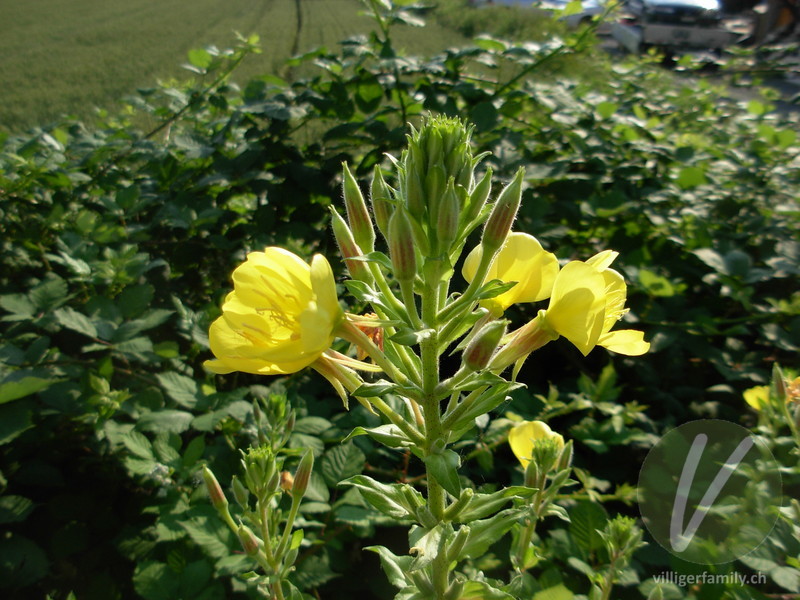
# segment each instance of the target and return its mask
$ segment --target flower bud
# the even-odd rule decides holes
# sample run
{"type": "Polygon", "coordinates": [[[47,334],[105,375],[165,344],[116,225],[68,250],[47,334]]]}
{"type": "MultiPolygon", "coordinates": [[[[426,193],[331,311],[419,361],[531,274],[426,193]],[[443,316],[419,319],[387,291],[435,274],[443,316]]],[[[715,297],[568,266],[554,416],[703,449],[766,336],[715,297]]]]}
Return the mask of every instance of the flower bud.
{"type": "Polygon", "coordinates": [[[204,466],[202,473],[205,484],[208,491],[209,497],[212,504],[216,510],[221,511],[227,510],[228,502],[226,497],[221,487],[213,473],[207,466],[204,466]]]}
{"type": "Polygon", "coordinates": [[[259,550],[259,541],[251,529],[240,523],[237,533],[241,544],[245,553],[249,556],[255,556],[259,550]]]}
{"type": "Polygon", "coordinates": [[[557,463],[556,470],[561,471],[570,468],[572,463],[573,453],[573,441],[569,440],[562,449],[557,463]]]}
{"type": "Polygon", "coordinates": [[[485,251],[494,252],[502,246],[512,226],[521,202],[522,186],[524,179],[524,169],[520,169],[510,184],[503,189],[494,205],[484,228],[482,243],[485,251]]]}
{"type": "Polygon", "coordinates": [[[772,375],[772,385],[779,406],[787,401],[787,385],[782,370],[776,362],[773,366],[772,375]]]}
{"type": "Polygon", "coordinates": [[[428,171],[425,178],[425,197],[427,201],[427,207],[431,226],[435,227],[440,205],[447,185],[446,175],[444,167],[438,164],[431,167],[428,171]]]}
{"type": "Polygon", "coordinates": [[[406,206],[409,212],[416,217],[422,217],[425,213],[425,194],[423,184],[418,174],[412,170],[406,174],[404,190],[405,194],[406,206]]]}
{"type": "Polygon", "coordinates": [[[349,169],[346,163],[343,163],[343,192],[348,220],[357,244],[368,253],[374,250],[375,235],[370,215],[359,186],[349,169]]]}
{"type": "Polygon", "coordinates": [[[436,227],[436,231],[441,251],[445,253],[449,253],[450,248],[459,235],[459,221],[461,209],[461,203],[455,188],[454,179],[450,178],[447,187],[439,205],[438,215],[436,227]]]}
{"type": "Polygon", "coordinates": [[[308,487],[313,468],[314,456],[312,450],[307,450],[303,456],[298,466],[294,476],[294,480],[291,492],[293,500],[298,500],[303,497],[308,487]]]}
{"type": "Polygon", "coordinates": [[[249,505],[249,492],[238,477],[234,475],[232,479],[232,487],[235,500],[241,507],[246,509],[249,505]]]}
{"type": "Polygon", "coordinates": [[[348,225],[338,213],[334,207],[330,207],[331,211],[331,220],[333,232],[346,266],[352,278],[370,284],[373,282],[373,278],[365,262],[358,260],[352,260],[352,257],[362,256],[363,252],[356,242],[348,225]]]}
{"type": "Polygon", "coordinates": [[[485,368],[489,363],[506,331],[507,320],[494,320],[486,324],[475,336],[467,346],[462,355],[462,361],[465,366],[473,371],[479,371],[485,368]]]}
{"type": "Polygon", "coordinates": [[[462,214],[462,224],[466,225],[476,219],[485,205],[491,192],[492,182],[492,169],[488,168],[483,178],[477,184],[470,194],[466,204],[465,209],[462,214]]]}
{"type": "Polygon", "coordinates": [[[373,172],[373,177],[370,188],[370,198],[375,221],[384,238],[388,238],[388,226],[390,218],[394,210],[392,199],[394,197],[393,190],[388,186],[383,178],[380,167],[376,165],[373,172]]]}
{"type": "Polygon", "coordinates": [[[400,207],[393,214],[389,223],[389,237],[388,241],[390,256],[393,266],[394,277],[399,281],[408,281],[413,280],[417,273],[416,251],[414,241],[412,226],[404,208],[400,207]]]}

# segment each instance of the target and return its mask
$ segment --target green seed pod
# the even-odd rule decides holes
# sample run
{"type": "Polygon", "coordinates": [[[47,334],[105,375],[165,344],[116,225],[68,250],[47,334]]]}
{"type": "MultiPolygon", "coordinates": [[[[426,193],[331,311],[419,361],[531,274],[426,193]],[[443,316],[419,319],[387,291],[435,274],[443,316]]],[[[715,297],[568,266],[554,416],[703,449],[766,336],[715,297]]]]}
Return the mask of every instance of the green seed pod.
{"type": "Polygon", "coordinates": [[[346,163],[343,163],[343,192],[348,220],[356,243],[367,253],[372,252],[374,248],[375,235],[370,215],[359,186],[349,169],[346,163]]]}

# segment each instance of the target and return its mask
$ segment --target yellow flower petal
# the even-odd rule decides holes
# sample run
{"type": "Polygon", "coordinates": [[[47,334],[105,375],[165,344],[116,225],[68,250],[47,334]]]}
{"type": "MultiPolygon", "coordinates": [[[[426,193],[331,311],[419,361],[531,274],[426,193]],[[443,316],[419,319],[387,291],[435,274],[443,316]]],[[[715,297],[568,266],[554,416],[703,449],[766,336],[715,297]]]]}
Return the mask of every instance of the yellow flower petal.
{"type": "Polygon", "coordinates": [[[541,421],[525,421],[513,427],[509,432],[508,440],[512,451],[525,469],[530,462],[534,443],[536,440],[547,439],[554,439],[560,447],[564,447],[564,441],[563,436],[555,432],[545,423],[541,421]]]}
{"type": "Polygon", "coordinates": [[[605,333],[598,339],[598,345],[602,346],[611,351],[630,356],[638,356],[644,354],[649,351],[650,343],[643,340],[643,332],[636,330],[618,330],[611,332],[605,333]]]}
{"type": "MultiPolygon", "coordinates": [[[[555,255],[544,250],[536,238],[526,233],[515,232],[509,234],[503,246],[500,250],[486,276],[483,282],[498,279],[504,282],[518,282],[514,287],[500,295],[482,303],[496,314],[501,313],[513,304],[523,302],[535,302],[546,299],[550,296],[553,284],[558,271],[558,263],[555,255]]],[[[465,260],[461,273],[467,281],[471,281],[475,276],[482,257],[482,247],[479,246],[472,250],[465,260]]]]}
{"type": "Polygon", "coordinates": [[[770,390],[769,386],[763,385],[765,386],[755,386],[744,391],[743,396],[748,405],[758,411],[762,410],[769,402],[770,390]]]}
{"type": "Polygon", "coordinates": [[[604,278],[596,269],[582,262],[572,261],[562,268],[555,280],[549,307],[545,313],[546,325],[573,343],[585,356],[593,349],[603,331],[606,300],[606,286],[604,278]]]}
{"type": "Polygon", "coordinates": [[[335,284],[330,266],[321,255],[316,256],[310,266],[295,255],[283,249],[271,247],[262,252],[251,252],[244,263],[233,272],[234,291],[228,294],[222,307],[223,314],[211,326],[209,332],[210,347],[217,360],[208,361],[204,364],[210,371],[221,374],[237,371],[259,374],[286,374],[298,371],[315,361],[333,343],[333,333],[343,314],[336,297],[335,284]]]}

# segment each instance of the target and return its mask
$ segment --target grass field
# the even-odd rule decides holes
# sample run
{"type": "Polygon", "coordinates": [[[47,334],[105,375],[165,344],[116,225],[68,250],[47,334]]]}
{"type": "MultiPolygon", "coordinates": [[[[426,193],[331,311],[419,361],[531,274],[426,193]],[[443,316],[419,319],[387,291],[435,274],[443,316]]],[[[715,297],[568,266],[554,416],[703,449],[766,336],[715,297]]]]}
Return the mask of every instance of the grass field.
{"type": "MultiPolygon", "coordinates": [[[[139,87],[150,87],[160,79],[190,76],[180,66],[186,59],[187,50],[213,44],[224,47],[234,44],[234,30],[246,35],[254,33],[261,35],[263,54],[251,58],[240,68],[239,79],[265,72],[278,73],[294,47],[301,53],[324,44],[330,48],[351,34],[368,32],[372,27],[372,20],[357,13],[364,7],[359,0],[29,0],[18,2],[0,1],[0,88],[0,130],[17,131],[50,122],[63,114],[89,118],[96,107],[113,108],[116,102],[139,87]]],[[[429,54],[465,40],[456,33],[431,23],[425,29],[398,27],[395,38],[396,44],[414,54],[429,54]]]]}

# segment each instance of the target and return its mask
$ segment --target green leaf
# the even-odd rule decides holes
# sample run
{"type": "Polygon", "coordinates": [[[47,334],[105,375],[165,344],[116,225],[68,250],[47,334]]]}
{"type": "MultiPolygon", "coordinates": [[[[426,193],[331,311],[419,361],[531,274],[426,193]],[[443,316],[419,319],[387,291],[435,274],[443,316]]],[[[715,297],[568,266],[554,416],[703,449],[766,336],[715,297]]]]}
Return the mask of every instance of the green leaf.
{"type": "Polygon", "coordinates": [[[20,294],[7,294],[0,297],[0,307],[12,314],[14,317],[5,317],[2,319],[6,321],[15,320],[21,320],[32,319],[36,312],[36,308],[33,302],[26,295],[20,294]]]}
{"type": "Polygon", "coordinates": [[[406,327],[399,327],[396,333],[389,338],[393,342],[406,346],[414,346],[429,338],[434,331],[433,329],[428,329],[416,330],[406,327]]]}
{"type": "Polygon", "coordinates": [[[490,494],[475,494],[456,518],[456,522],[465,523],[484,518],[492,514],[504,504],[514,499],[522,499],[531,497],[537,489],[523,486],[512,486],[490,494]]]}
{"type": "Polygon", "coordinates": [[[376,441],[386,446],[393,448],[406,447],[413,446],[413,442],[395,425],[391,424],[387,424],[372,428],[356,427],[342,442],[348,441],[355,437],[362,435],[367,435],[376,441]]]}
{"type": "Polygon", "coordinates": [[[98,333],[96,327],[87,316],[69,307],[65,307],[55,311],[54,316],[59,324],[69,329],[77,332],[91,338],[98,338],[98,333]]]}
{"type": "Polygon", "coordinates": [[[707,183],[704,168],[693,166],[689,166],[680,170],[676,178],[676,182],[679,187],[683,189],[690,189],[707,183]]]}
{"type": "Polygon", "coordinates": [[[22,400],[22,401],[0,406],[0,445],[6,444],[12,441],[27,430],[33,427],[32,418],[34,410],[33,405],[30,400],[22,400]]]}
{"type": "Polygon", "coordinates": [[[7,375],[0,384],[0,404],[4,404],[12,401],[38,392],[46,389],[52,385],[63,380],[49,377],[42,377],[39,375],[40,371],[28,370],[20,370],[7,375]]]}
{"type": "Polygon", "coordinates": [[[133,580],[134,588],[138,594],[146,600],[172,600],[177,597],[179,582],[174,571],[171,570],[167,564],[156,562],[144,562],[137,565],[133,575],[133,580]]]}
{"type": "Polygon", "coordinates": [[[489,547],[501,538],[520,518],[528,509],[524,507],[519,509],[506,509],[487,519],[474,521],[469,524],[470,530],[469,536],[460,556],[474,558],[480,557],[488,551],[489,547]]]}
{"type": "Polygon", "coordinates": [[[185,411],[166,409],[147,413],[139,418],[137,424],[137,428],[144,431],[177,433],[178,434],[188,430],[194,417],[191,413],[185,411]]]}
{"type": "Polygon", "coordinates": [[[27,498],[15,495],[5,495],[0,497],[0,524],[20,522],[25,520],[34,507],[33,502],[27,498]]]}
{"type": "Polygon", "coordinates": [[[120,436],[121,441],[132,454],[142,459],[155,460],[151,444],[148,438],[138,431],[132,430],[120,436]]]}
{"type": "Polygon", "coordinates": [[[433,528],[427,531],[424,527],[415,526],[411,529],[409,536],[410,554],[414,557],[408,569],[410,571],[421,569],[427,566],[437,557],[439,553],[444,551],[446,540],[452,536],[452,526],[440,523],[433,528]]]}
{"type": "Polygon", "coordinates": [[[385,380],[380,380],[374,383],[364,383],[351,393],[354,396],[358,396],[363,398],[372,397],[377,397],[382,396],[399,388],[397,384],[392,383],[385,380]]]}
{"type": "Polygon", "coordinates": [[[410,581],[406,579],[405,574],[408,570],[413,559],[411,556],[396,556],[388,549],[382,546],[370,546],[363,549],[379,554],[382,567],[390,583],[397,588],[401,589],[409,585],[410,581]]]}
{"type": "Polygon", "coordinates": [[[160,373],[155,376],[170,398],[171,398],[179,405],[186,408],[194,408],[199,400],[203,395],[197,382],[192,378],[173,372],[160,373]]]}
{"type": "Polygon", "coordinates": [[[487,582],[472,581],[468,581],[465,585],[458,600],[514,600],[514,596],[491,586],[487,582]]]}
{"type": "Polygon", "coordinates": [[[330,487],[334,487],[347,478],[360,474],[363,468],[366,458],[363,452],[354,444],[351,442],[329,449],[322,457],[320,470],[327,483],[330,487]]]}
{"type": "Polygon", "coordinates": [[[562,584],[556,585],[558,586],[551,587],[536,593],[533,597],[533,600],[571,600],[574,598],[574,594],[562,584]]]}
{"type": "Polygon", "coordinates": [[[577,14],[581,13],[583,9],[581,0],[571,0],[565,7],[561,12],[561,16],[568,16],[577,14]]]}
{"type": "Polygon", "coordinates": [[[184,467],[192,468],[202,457],[205,451],[205,438],[203,435],[199,435],[190,441],[184,451],[182,458],[182,463],[184,467]]]}
{"type": "Polygon", "coordinates": [[[65,280],[53,274],[49,274],[46,278],[32,289],[28,295],[38,310],[44,312],[49,311],[64,303],[68,297],[69,289],[65,280]]]}
{"type": "MultiPolygon", "coordinates": [[[[619,107],[617,103],[612,102],[608,101],[604,101],[599,103],[596,107],[597,112],[603,119],[607,119],[613,115],[617,111],[619,107]]],[[[569,2],[568,7],[573,4],[573,2],[569,2]]],[[[579,7],[580,9],[580,2],[578,2],[579,7]]]]}
{"type": "Polygon", "coordinates": [[[586,501],[580,501],[569,510],[570,523],[569,528],[570,535],[580,547],[591,553],[603,547],[603,541],[597,530],[603,531],[608,519],[605,509],[598,503],[586,501]]]}
{"type": "Polygon", "coordinates": [[[3,574],[2,587],[6,589],[23,588],[30,585],[43,578],[48,572],[49,564],[46,554],[37,544],[24,536],[13,534],[3,535],[0,541],[0,563],[3,567],[3,574]]]}
{"type": "Polygon", "coordinates": [[[351,486],[357,489],[368,503],[383,514],[398,520],[416,519],[415,513],[417,508],[423,505],[424,501],[420,493],[407,484],[385,484],[363,475],[357,475],[339,483],[340,486],[351,486]]]}
{"type": "Polygon", "coordinates": [[[454,497],[458,497],[461,492],[461,483],[458,474],[458,469],[460,465],[460,458],[458,454],[452,450],[447,449],[441,453],[428,455],[423,459],[427,467],[429,472],[444,489],[454,497]]]}
{"type": "Polygon", "coordinates": [[[206,69],[211,65],[213,58],[207,50],[203,49],[192,49],[188,51],[188,59],[190,64],[202,70],[206,69]]]}
{"type": "Polygon", "coordinates": [[[235,547],[232,532],[227,528],[214,510],[210,507],[204,507],[205,515],[197,516],[188,520],[181,521],[180,524],[187,532],[195,544],[201,548],[208,556],[218,559],[228,556],[233,548],[238,548],[238,540],[235,547]]]}

